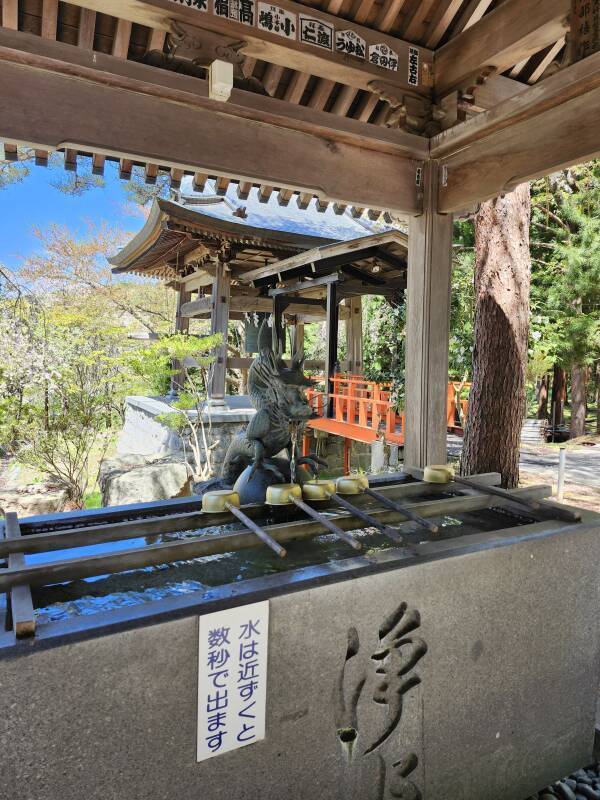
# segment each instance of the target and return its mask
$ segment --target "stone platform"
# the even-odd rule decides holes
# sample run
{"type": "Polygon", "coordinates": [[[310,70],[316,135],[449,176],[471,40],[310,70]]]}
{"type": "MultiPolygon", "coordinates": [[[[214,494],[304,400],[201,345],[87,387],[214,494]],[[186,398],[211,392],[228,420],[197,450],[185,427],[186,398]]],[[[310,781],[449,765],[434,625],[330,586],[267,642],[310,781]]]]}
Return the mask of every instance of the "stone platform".
{"type": "MultiPolygon", "coordinates": [[[[170,399],[166,397],[130,396],[126,398],[125,421],[117,443],[117,451],[119,455],[166,456],[183,454],[183,448],[181,437],[164,423],[159,417],[173,412],[170,399]]],[[[204,415],[204,421],[207,428],[207,438],[209,446],[217,443],[212,455],[214,465],[221,465],[232,438],[244,429],[256,412],[247,396],[227,396],[224,405],[207,408],[204,415]]]]}
{"type": "Polygon", "coordinates": [[[12,800],[89,800],[200,797],[204,800],[407,800],[519,800],[591,761],[599,670],[600,517],[585,511],[582,525],[546,522],[421,544],[417,556],[398,548],[233,584],[202,593],[41,626],[34,642],[17,644],[10,633],[0,634],[0,738],[3,791],[12,800]],[[206,614],[268,599],[270,616],[265,740],[197,763],[198,619],[206,614]]]}
{"type": "MultiPolygon", "coordinates": [[[[135,455],[160,457],[183,454],[183,444],[180,436],[161,421],[160,417],[173,411],[170,398],[164,397],[128,396],[126,400],[125,421],[117,442],[117,453],[121,456],[135,455]]],[[[208,445],[217,444],[212,454],[212,463],[219,471],[232,438],[242,431],[255,413],[248,396],[231,396],[227,395],[223,405],[210,407],[205,414],[205,424],[211,428],[207,435],[208,445]]],[[[343,465],[343,439],[335,436],[319,437],[319,452],[327,461],[331,472],[341,474],[343,465]]],[[[369,446],[355,441],[352,448],[352,467],[368,470],[371,464],[371,450],[369,446]]]]}

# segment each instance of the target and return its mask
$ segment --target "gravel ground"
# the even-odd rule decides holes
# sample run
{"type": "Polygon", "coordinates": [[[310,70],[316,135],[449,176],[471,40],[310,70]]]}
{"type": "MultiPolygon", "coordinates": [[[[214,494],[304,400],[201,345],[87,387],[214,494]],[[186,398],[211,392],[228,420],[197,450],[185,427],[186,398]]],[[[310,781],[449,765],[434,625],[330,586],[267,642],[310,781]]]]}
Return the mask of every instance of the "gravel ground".
{"type": "Polygon", "coordinates": [[[537,794],[530,796],[527,800],[567,800],[600,800],[600,763],[588,769],[579,769],[568,777],[544,789],[537,794]]]}

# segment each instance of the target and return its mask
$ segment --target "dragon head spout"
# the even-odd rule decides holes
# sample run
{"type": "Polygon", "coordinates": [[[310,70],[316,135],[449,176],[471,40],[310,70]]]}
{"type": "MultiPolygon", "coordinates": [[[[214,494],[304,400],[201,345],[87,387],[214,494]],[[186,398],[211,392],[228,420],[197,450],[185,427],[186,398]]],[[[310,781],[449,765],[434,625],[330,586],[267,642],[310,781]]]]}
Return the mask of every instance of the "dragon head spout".
{"type": "Polygon", "coordinates": [[[252,364],[249,373],[249,389],[254,403],[260,402],[262,407],[269,404],[276,404],[281,412],[292,421],[305,421],[311,417],[311,409],[304,395],[303,389],[311,387],[314,383],[303,373],[304,357],[300,351],[294,352],[290,366],[284,361],[281,353],[276,351],[273,345],[271,330],[264,321],[260,329],[258,338],[259,354],[252,364]]]}

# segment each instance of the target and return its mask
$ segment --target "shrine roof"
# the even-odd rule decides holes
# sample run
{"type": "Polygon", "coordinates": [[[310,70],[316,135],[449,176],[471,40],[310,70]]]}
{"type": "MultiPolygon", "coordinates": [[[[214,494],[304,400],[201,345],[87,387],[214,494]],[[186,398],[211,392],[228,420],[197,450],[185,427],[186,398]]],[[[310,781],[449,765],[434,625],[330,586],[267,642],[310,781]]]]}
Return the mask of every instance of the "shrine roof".
{"type": "Polygon", "coordinates": [[[177,200],[155,199],[145,225],[122,250],[109,259],[115,273],[130,273],[169,280],[176,280],[200,269],[203,261],[213,260],[216,254],[227,248],[229,261],[234,267],[253,269],[309,249],[361,236],[373,227],[344,215],[336,215],[331,207],[321,213],[314,210],[307,212],[279,206],[274,196],[266,203],[259,202],[257,190],[253,190],[243,202],[231,191],[222,196],[192,192],[190,178],[176,196],[177,200]]]}

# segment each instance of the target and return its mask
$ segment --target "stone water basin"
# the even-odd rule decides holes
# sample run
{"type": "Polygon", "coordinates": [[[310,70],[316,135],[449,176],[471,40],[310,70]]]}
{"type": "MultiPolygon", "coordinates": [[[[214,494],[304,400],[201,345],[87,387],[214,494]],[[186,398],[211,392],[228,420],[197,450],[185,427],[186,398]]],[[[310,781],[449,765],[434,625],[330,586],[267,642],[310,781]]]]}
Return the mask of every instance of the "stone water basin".
{"type": "MultiPolygon", "coordinates": [[[[194,593],[207,600],[214,588],[246,580],[330,563],[356,557],[357,552],[332,534],[287,543],[287,558],[280,559],[261,543],[255,548],[181,561],[119,573],[99,576],[32,589],[37,624],[42,625],[79,616],[88,616],[112,610],[194,593]]],[[[405,523],[402,529],[407,541],[415,544],[425,541],[457,538],[468,534],[490,532],[533,522],[533,518],[498,508],[456,515],[432,518],[441,529],[435,536],[413,523],[405,523]]],[[[201,534],[209,535],[244,529],[239,523],[217,527],[166,534],[159,537],[138,538],[87,547],[26,556],[27,564],[39,564],[87,555],[99,555],[161,542],[180,540],[201,534]]],[[[352,533],[363,545],[362,555],[369,556],[398,546],[374,528],[358,528],[352,533]]]]}

